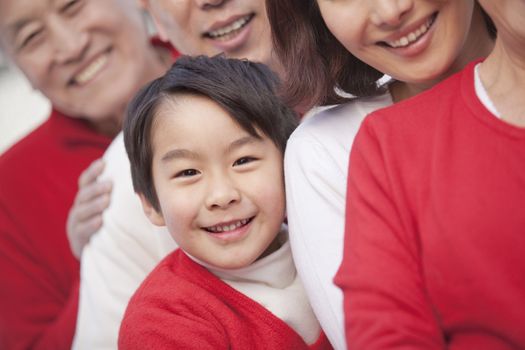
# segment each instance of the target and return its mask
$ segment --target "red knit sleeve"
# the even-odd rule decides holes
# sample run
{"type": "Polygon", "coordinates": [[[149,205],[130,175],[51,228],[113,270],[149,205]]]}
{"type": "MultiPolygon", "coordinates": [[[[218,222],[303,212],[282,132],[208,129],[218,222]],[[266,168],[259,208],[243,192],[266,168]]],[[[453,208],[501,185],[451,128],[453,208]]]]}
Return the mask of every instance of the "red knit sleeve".
{"type": "Polygon", "coordinates": [[[372,128],[373,114],[365,121],[355,140],[350,159],[347,199],[344,255],[342,264],[335,280],[344,293],[345,328],[348,348],[357,350],[392,349],[445,349],[444,341],[433,311],[427,297],[421,271],[418,242],[416,235],[409,224],[410,216],[401,196],[395,193],[399,188],[399,164],[390,163],[392,157],[386,157],[384,152],[395,153],[395,145],[386,145],[377,135],[382,135],[372,128]]]}
{"type": "Polygon", "coordinates": [[[0,206],[0,256],[1,260],[0,277],[2,284],[0,291],[0,348],[12,350],[21,349],[70,349],[75,329],[78,304],[78,280],[73,285],[67,296],[57,294],[57,288],[53,285],[53,281],[47,278],[48,272],[45,265],[41,265],[31,249],[32,243],[27,240],[14,225],[4,210],[0,206]]]}

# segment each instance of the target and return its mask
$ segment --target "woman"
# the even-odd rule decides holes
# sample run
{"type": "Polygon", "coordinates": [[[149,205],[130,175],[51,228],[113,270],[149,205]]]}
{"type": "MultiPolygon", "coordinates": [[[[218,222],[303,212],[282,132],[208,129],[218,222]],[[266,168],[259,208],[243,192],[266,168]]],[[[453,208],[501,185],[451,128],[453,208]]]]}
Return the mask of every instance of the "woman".
{"type": "Polygon", "coordinates": [[[499,1],[481,0],[481,4],[494,21],[498,34],[493,50],[483,62],[476,61],[428,91],[414,98],[376,112],[367,117],[356,138],[350,159],[344,259],[336,280],[344,292],[347,342],[350,349],[521,349],[525,348],[525,255],[525,105],[523,98],[525,91],[525,3],[521,1],[499,1]]]}
{"type": "Polygon", "coordinates": [[[129,98],[145,83],[162,74],[172,61],[171,51],[151,44],[140,12],[132,2],[125,0],[79,0],[57,1],[47,0],[31,1],[7,0],[0,3],[0,40],[3,51],[25,75],[35,89],[40,90],[51,102],[53,108],[47,121],[3,154],[0,159],[0,279],[4,281],[0,290],[0,347],[4,349],[67,349],[71,347],[76,322],[78,299],[79,263],[71,253],[65,231],[66,218],[76,192],[78,176],[87,165],[100,156],[120,129],[125,107],[129,98]]]}
{"type": "Polygon", "coordinates": [[[370,112],[413,96],[459,70],[471,60],[487,55],[493,44],[485,18],[478,4],[472,0],[334,1],[324,0],[312,1],[296,0],[290,1],[268,0],[267,5],[276,48],[287,73],[285,95],[290,102],[306,107],[350,101],[337,88],[361,98],[342,105],[328,109],[304,121],[290,138],[285,158],[288,221],[290,226],[290,238],[295,261],[314,309],[322,326],[335,348],[346,349],[343,326],[342,295],[332,280],[342,260],[347,164],[353,138],[363,118],[370,112]],[[386,86],[378,87],[376,82],[384,72],[393,78],[386,86]]]}

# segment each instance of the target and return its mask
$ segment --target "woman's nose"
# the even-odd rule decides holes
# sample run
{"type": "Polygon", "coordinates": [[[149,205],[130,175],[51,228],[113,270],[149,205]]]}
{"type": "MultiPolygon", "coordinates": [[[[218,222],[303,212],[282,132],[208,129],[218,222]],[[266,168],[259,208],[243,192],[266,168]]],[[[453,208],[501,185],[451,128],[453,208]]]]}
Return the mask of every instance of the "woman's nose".
{"type": "Polygon", "coordinates": [[[370,1],[372,8],[371,16],[371,20],[375,25],[380,26],[388,26],[395,27],[399,25],[402,21],[405,15],[410,12],[413,6],[413,0],[375,0],[370,1]]]}

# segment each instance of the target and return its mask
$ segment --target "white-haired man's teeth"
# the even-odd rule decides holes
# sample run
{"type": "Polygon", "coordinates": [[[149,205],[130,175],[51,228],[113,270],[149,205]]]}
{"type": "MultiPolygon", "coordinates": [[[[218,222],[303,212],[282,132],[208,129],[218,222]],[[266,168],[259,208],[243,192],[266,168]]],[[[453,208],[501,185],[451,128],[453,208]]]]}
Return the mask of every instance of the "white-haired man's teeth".
{"type": "Polygon", "coordinates": [[[414,42],[427,32],[433,22],[430,18],[429,20],[420,26],[419,28],[405,36],[395,41],[389,42],[387,42],[388,45],[394,48],[402,47],[406,46],[411,43],[414,42]]]}
{"type": "Polygon", "coordinates": [[[74,81],[79,84],[83,84],[91,80],[103,67],[106,63],[108,59],[108,55],[105,54],[100,56],[90,64],[74,77],[74,81]]]}
{"type": "Polygon", "coordinates": [[[224,36],[241,28],[248,22],[251,16],[252,15],[248,15],[237,20],[231,24],[227,26],[214,31],[212,31],[208,33],[210,37],[214,38],[218,38],[219,37],[224,36]]]}

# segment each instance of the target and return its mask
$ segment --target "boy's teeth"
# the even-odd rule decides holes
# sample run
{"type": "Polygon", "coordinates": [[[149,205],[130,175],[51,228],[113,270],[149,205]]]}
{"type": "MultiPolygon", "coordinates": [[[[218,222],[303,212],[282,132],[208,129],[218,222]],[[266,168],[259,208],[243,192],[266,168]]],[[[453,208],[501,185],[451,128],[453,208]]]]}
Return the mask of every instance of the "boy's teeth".
{"type": "Polygon", "coordinates": [[[219,232],[225,232],[232,231],[244,225],[248,222],[248,219],[243,219],[229,225],[220,225],[209,227],[207,229],[208,231],[216,233],[219,232]]]}
{"type": "Polygon", "coordinates": [[[100,56],[80,72],[74,77],[74,81],[78,84],[83,84],[91,80],[104,66],[108,59],[108,55],[105,54],[100,56]]]}
{"type": "Polygon", "coordinates": [[[429,19],[417,29],[413,32],[412,32],[405,36],[397,40],[393,41],[388,41],[387,44],[392,47],[395,48],[404,47],[415,41],[428,31],[432,23],[432,19],[429,19]]]}
{"type": "Polygon", "coordinates": [[[247,16],[241,18],[237,20],[231,24],[222,28],[212,31],[208,32],[208,35],[213,38],[219,38],[227,35],[232,33],[233,32],[238,30],[243,27],[247,24],[251,17],[251,15],[247,15],[247,16]]]}

